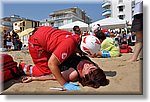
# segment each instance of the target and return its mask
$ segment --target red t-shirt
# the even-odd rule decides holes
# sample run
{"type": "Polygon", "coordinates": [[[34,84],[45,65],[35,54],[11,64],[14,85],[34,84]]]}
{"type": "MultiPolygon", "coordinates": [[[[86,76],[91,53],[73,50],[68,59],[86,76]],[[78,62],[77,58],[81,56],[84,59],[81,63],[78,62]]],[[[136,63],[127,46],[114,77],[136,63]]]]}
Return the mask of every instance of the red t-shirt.
{"type": "Polygon", "coordinates": [[[105,33],[106,32],[110,33],[108,30],[104,29],[102,29],[101,32],[105,33]]]}
{"type": "Polygon", "coordinates": [[[62,30],[59,30],[51,27],[47,27],[43,26],[44,27],[40,27],[37,32],[35,32],[34,36],[37,40],[38,39],[39,44],[43,47],[44,50],[50,53],[53,53],[56,57],[61,64],[65,59],[66,59],[72,54],[74,53],[78,43],[79,43],[80,37],[76,34],[74,34],[70,32],[62,30]]]}

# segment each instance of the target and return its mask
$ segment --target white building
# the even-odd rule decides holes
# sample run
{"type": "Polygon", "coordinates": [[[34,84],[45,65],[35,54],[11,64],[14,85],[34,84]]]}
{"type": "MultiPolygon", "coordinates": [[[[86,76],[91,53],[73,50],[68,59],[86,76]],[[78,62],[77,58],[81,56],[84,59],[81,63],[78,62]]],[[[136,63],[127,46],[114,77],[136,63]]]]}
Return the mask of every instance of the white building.
{"type": "Polygon", "coordinates": [[[104,4],[103,2],[102,6],[104,10],[102,13],[103,16],[108,17],[118,18],[124,20],[126,20],[128,22],[132,22],[133,12],[134,4],[135,0],[103,0],[104,4]]]}
{"type": "Polygon", "coordinates": [[[54,22],[49,19],[51,18],[48,18],[41,20],[39,25],[42,26],[54,26],[54,22]]]}
{"type": "Polygon", "coordinates": [[[55,11],[48,16],[50,16],[50,20],[49,22],[55,27],[59,27],[66,24],[71,23],[75,21],[80,21],[84,22],[88,24],[90,24],[92,20],[86,13],[85,11],[80,9],[80,8],[75,7],[73,8],[69,8],[56,11],[55,11]]]}

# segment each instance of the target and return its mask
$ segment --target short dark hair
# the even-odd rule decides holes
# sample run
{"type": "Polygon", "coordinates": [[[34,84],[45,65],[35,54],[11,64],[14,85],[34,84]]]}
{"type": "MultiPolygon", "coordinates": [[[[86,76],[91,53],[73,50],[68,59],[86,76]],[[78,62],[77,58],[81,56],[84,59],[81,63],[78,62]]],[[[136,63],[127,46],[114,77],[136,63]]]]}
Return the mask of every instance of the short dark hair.
{"type": "Polygon", "coordinates": [[[79,84],[80,82],[82,86],[87,86],[95,88],[99,88],[100,86],[104,86],[109,84],[109,80],[107,78],[106,80],[106,75],[104,73],[102,69],[98,68],[99,69],[95,69],[94,71],[89,72],[89,74],[86,74],[84,77],[80,78],[79,79],[79,84]]]}
{"type": "Polygon", "coordinates": [[[81,35],[81,31],[79,27],[79,25],[78,27],[77,25],[73,27],[73,30],[75,34],[80,35],[81,35]]]}
{"type": "Polygon", "coordinates": [[[77,27],[79,30],[79,25],[78,27],[77,25],[73,27],[73,31],[76,31],[77,27]]]}
{"type": "Polygon", "coordinates": [[[106,36],[103,32],[99,31],[95,33],[96,36],[99,40],[103,40],[102,41],[106,39],[106,36]]]}

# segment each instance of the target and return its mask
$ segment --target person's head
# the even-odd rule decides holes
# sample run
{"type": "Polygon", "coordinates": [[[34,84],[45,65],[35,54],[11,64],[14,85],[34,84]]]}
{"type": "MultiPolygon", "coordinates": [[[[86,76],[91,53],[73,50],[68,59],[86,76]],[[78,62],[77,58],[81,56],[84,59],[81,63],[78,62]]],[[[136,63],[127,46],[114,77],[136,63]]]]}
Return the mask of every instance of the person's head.
{"type": "Polygon", "coordinates": [[[82,36],[81,45],[80,43],[80,48],[82,52],[89,56],[91,56],[95,54],[100,51],[100,44],[101,44],[98,38],[94,36],[90,35],[88,35],[83,37],[82,36]]]}
{"type": "Polygon", "coordinates": [[[101,28],[100,24],[94,24],[91,29],[93,33],[95,33],[101,30],[101,28]]]}
{"type": "Polygon", "coordinates": [[[8,31],[4,30],[2,31],[5,33],[8,31]]]}
{"type": "Polygon", "coordinates": [[[73,29],[74,33],[80,35],[81,35],[81,31],[79,26],[74,26],[73,29]]]}
{"type": "Polygon", "coordinates": [[[106,80],[106,75],[104,73],[102,69],[100,69],[96,64],[95,66],[92,62],[90,65],[90,62],[88,66],[88,64],[83,66],[84,67],[82,71],[82,75],[79,79],[79,84],[80,82],[82,86],[87,86],[95,88],[99,88],[100,86],[104,86],[109,84],[109,80],[107,78],[106,80]]]}
{"type": "Polygon", "coordinates": [[[96,32],[95,35],[98,39],[102,41],[106,39],[106,36],[103,32],[99,31],[100,32],[96,32]]]}

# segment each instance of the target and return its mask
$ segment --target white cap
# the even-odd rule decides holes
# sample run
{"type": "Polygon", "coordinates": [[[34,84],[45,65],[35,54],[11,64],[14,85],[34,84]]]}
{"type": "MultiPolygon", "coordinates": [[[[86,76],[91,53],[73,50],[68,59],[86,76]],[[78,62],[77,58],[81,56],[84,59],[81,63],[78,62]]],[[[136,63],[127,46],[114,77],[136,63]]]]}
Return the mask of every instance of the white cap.
{"type": "Polygon", "coordinates": [[[92,31],[93,32],[94,32],[101,29],[101,28],[100,24],[94,24],[91,29],[92,31]]]}
{"type": "Polygon", "coordinates": [[[85,35],[82,39],[80,47],[83,52],[89,55],[93,55],[97,53],[99,50],[100,52],[100,44],[101,44],[98,38],[94,36],[90,35],[86,36],[85,35]]]}

